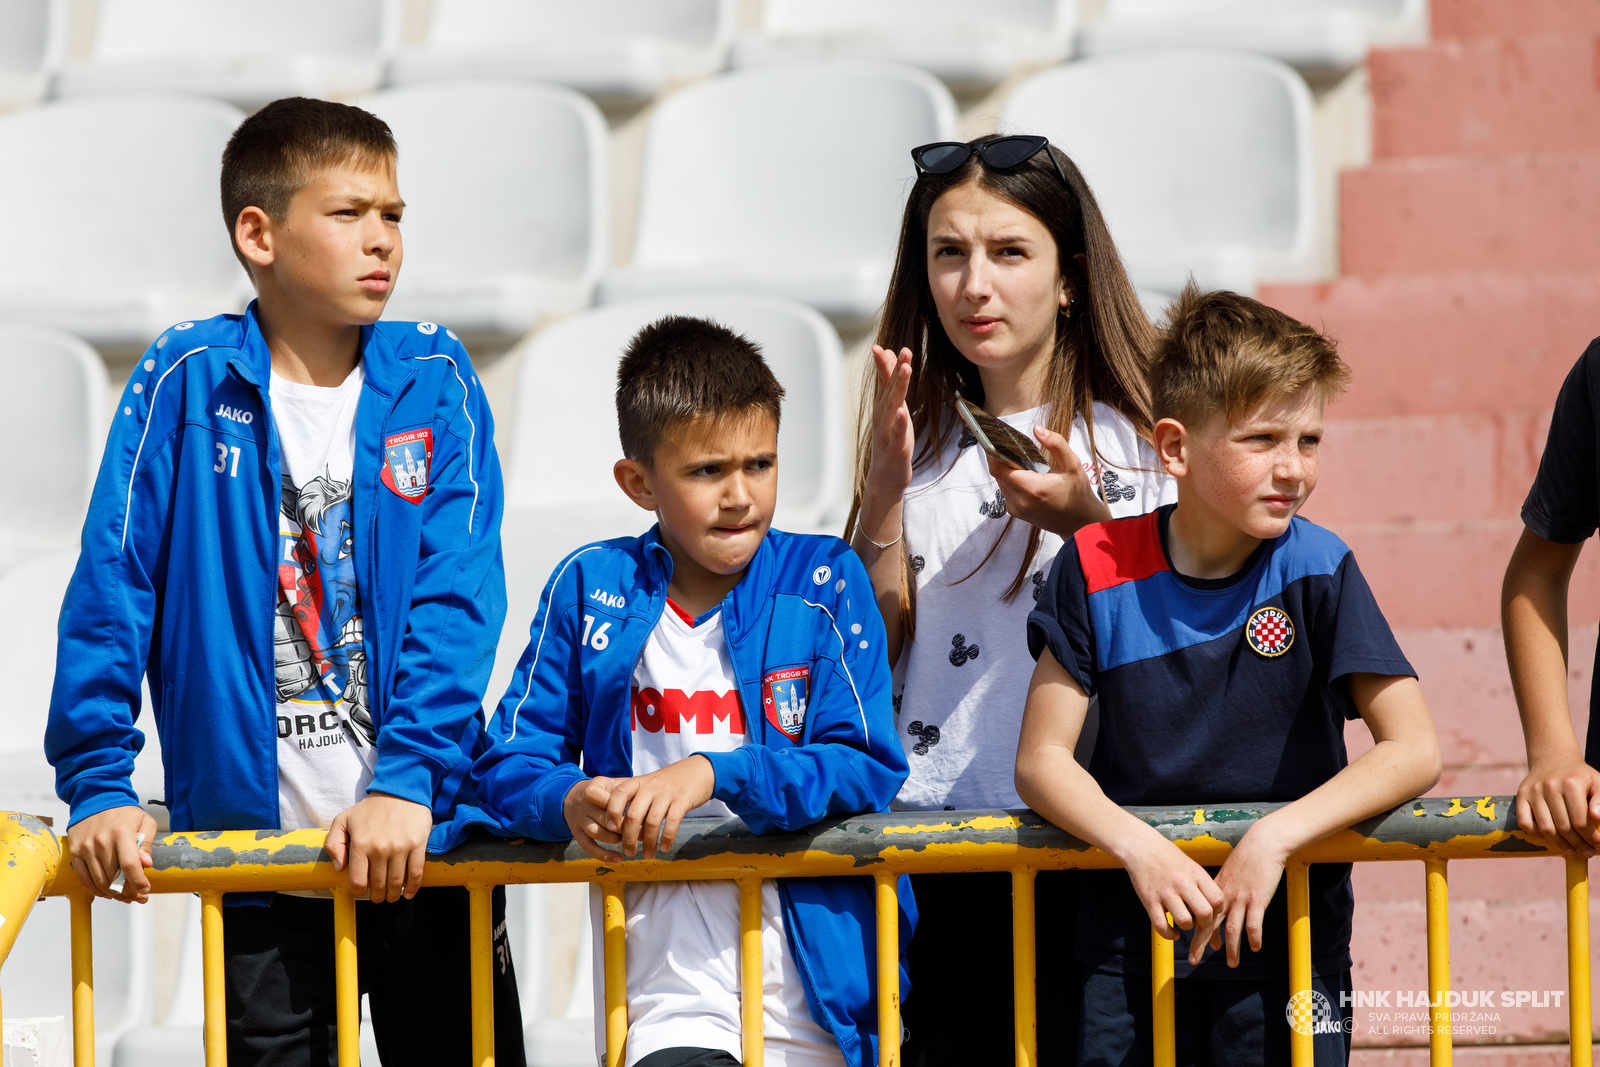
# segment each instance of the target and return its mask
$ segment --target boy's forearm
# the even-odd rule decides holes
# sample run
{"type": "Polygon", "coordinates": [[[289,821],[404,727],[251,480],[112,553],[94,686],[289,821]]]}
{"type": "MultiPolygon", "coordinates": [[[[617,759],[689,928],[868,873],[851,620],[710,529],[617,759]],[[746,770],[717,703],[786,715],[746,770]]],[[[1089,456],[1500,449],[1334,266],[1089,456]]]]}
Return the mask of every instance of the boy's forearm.
{"type": "Polygon", "coordinates": [[[1582,760],[1582,752],[1572,726],[1567,692],[1568,636],[1567,613],[1568,583],[1582,546],[1553,544],[1525,531],[1507,568],[1502,593],[1502,623],[1509,670],[1522,723],[1530,766],[1582,760]]]}
{"type": "Polygon", "coordinates": [[[1109,799],[1097,781],[1076,760],[1071,749],[1051,744],[1019,757],[1016,779],[1019,795],[1030,808],[1067,832],[1110,854],[1126,867],[1132,849],[1151,844],[1151,836],[1165,843],[1159,832],[1109,799]]]}

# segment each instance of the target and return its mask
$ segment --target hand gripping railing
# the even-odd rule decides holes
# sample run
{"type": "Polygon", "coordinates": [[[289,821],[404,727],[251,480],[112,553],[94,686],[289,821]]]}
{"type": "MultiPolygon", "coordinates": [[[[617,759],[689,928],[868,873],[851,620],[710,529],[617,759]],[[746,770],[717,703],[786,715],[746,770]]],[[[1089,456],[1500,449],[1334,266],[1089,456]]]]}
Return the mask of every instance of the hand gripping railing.
{"type": "MultiPolygon", "coordinates": [[[[603,892],[604,998],[608,1066],[621,1064],[627,1029],[623,886],[634,881],[729,879],[740,885],[744,1065],[759,1067],[762,1061],[761,882],[772,877],[865,875],[876,882],[880,1065],[899,1067],[898,876],[903,873],[1010,872],[1012,876],[1016,1063],[1036,1067],[1034,875],[1040,870],[1116,867],[1111,857],[1025,811],[889,813],[841,820],[798,833],[756,836],[736,821],[687,820],[673,848],[654,860],[594,861],[574,846],[480,838],[428,862],[424,883],[469,888],[474,1062],[479,1067],[494,1063],[489,894],[497,884],[597,881],[603,892]]],[[[1433,1008],[1431,1063],[1443,1067],[1451,1062],[1447,866],[1450,859],[1555,856],[1540,839],[1517,832],[1513,797],[1415,800],[1294,854],[1288,865],[1290,993],[1312,988],[1308,864],[1410,860],[1424,863],[1427,908],[1428,982],[1433,1008]]],[[[339,1063],[344,1067],[358,1064],[355,899],[322,848],[324,830],[174,833],[155,841],[150,879],[154,892],[199,892],[203,909],[206,1067],[226,1064],[221,895],[230,891],[329,889],[334,892],[339,1063]]],[[[0,965],[38,892],[71,897],[75,1067],[94,1067],[90,902],[47,827],[26,816],[0,814],[0,965]]],[[[1129,809],[1202,865],[1220,865],[1254,822],[1281,804],[1239,804],[1227,807],[1129,809]]],[[[1587,867],[1581,859],[1566,861],[1571,1064],[1591,1067],[1587,867]]],[[[1174,1065],[1174,945],[1152,933],[1153,1034],[1157,1067],[1174,1065]]],[[[1291,1032],[1291,1059],[1295,1067],[1312,1067],[1312,1032],[1291,1032]]]]}

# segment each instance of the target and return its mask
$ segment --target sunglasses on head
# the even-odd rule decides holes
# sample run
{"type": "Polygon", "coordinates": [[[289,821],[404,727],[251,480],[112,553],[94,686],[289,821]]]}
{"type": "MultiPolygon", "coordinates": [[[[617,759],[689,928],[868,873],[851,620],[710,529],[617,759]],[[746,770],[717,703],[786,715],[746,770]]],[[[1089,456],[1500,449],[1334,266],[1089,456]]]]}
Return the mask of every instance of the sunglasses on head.
{"type": "MultiPolygon", "coordinates": [[[[938,175],[950,173],[960,167],[975,153],[987,167],[999,170],[1011,169],[1030,159],[1048,146],[1048,138],[1035,135],[1015,135],[980,143],[936,142],[914,148],[911,152],[914,163],[921,172],[938,175]]],[[[1066,176],[1054,153],[1046,152],[1064,186],[1068,185],[1066,176]]]]}

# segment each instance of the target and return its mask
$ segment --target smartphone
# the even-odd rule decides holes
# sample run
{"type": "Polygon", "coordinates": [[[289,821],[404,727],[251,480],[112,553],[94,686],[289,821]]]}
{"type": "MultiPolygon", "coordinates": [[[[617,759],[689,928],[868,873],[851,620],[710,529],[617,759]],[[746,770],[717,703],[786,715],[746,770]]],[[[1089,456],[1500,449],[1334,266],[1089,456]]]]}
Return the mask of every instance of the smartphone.
{"type": "Polygon", "coordinates": [[[1007,424],[958,396],[956,403],[957,412],[982,449],[990,456],[1013,468],[1038,472],[1049,468],[1049,462],[1034,442],[1007,424]]]}

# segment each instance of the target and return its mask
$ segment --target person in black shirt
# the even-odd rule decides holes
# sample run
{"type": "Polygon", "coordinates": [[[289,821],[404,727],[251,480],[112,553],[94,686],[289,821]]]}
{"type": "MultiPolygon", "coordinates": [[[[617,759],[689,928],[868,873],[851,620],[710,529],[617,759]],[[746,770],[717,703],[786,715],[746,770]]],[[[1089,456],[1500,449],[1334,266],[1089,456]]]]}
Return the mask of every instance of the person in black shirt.
{"type": "MultiPolygon", "coordinates": [[[[1535,481],[1520,512],[1525,528],[1505,573],[1502,595],[1502,624],[1511,678],[1524,730],[1529,769],[1516,794],[1520,829],[1539,835],[1565,854],[1591,857],[1600,845],[1600,731],[1589,729],[1586,747],[1580,747],[1570,713],[1567,685],[1567,590],[1583,545],[1600,524],[1600,438],[1595,427],[1600,406],[1600,341],[1592,342],[1568,375],[1558,395],[1546,445],[1535,481]]],[[[1599,678],[1591,690],[1591,709],[1600,695],[1599,678]]]]}

